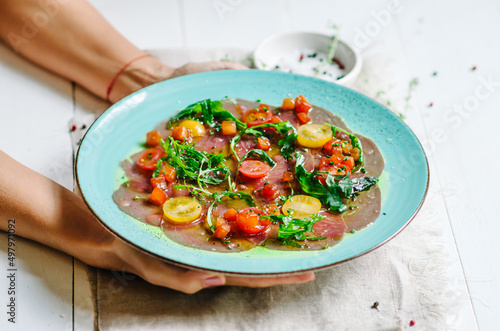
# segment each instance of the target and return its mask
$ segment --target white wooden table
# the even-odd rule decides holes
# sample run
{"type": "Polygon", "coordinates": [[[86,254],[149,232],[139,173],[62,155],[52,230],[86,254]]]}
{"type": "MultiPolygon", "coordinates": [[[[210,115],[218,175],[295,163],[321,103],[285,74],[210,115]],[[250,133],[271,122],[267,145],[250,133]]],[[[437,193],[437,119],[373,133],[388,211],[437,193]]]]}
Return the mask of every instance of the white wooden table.
{"type": "MultiPolygon", "coordinates": [[[[500,323],[500,265],[499,250],[500,219],[497,215],[499,176],[494,174],[500,159],[496,145],[500,118],[500,68],[497,64],[500,54],[500,45],[497,40],[500,29],[500,4],[494,0],[465,1],[431,0],[391,2],[362,0],[349,2],[318,0],[311,1],[289,0],[266,1],[262,0],[128,0],[90,0],[107,19],[124,35],[141,48],[196,47],[208,48],[229,47],[252,49],[264,38],[273,33],[297,30],[313,30],[329,32],[328,24],[333,23],[340,25],[342,38],[362,49],[374,47],[393,55],[399,69],[394,78],[397,83],[394,87],[403,96],[407,95],[409,81],[416,77],[420,81],[412,101],[413,107],[405,112],[413,129],[425,145],[433,174],[439,181],[443,203],[440,212],[448,218],[450,226],[444,234],[449,254],[459,254],[459,261],[452,268],[457,280],[465,278],[473,310],[464,306],[460,330],[498,330],[500,323]]],[[[73,189],[72,154],[68,121],[85,106],[78,103],[80,90],[67,81],[35,67],[0,44],[0,148],[17,160],[69,188],[73,189]]],[[[8,324],[5,312],[7,286],[3,272],[0,284],[0,329],[31,330],[93,329],[89,290],[85,267],[71,257],[30,241],[18,239],[17,248],[18,280],[18,317],[16,325],[8,324]]],[[[7,270],[7,237],[3,232],[0,236],[0,269],[7,270]]]]}

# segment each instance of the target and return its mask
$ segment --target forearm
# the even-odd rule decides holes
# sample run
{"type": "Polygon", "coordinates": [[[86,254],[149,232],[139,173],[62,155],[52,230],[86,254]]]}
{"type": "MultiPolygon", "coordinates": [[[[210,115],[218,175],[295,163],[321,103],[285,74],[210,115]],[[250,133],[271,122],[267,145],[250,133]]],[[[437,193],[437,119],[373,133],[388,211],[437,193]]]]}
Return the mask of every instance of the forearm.
{"type": "MultiPolygon", "coordinates": [[[[105,98],[108,85],[120,69],[131,60],[145,54],[116,31],[86,0],[48,0],[44,1],[32,0],[2,0],[0,4],[0,38],[22,55],[34,62],[60,75],[76,82],[98,96],[105,98]]],[[[110,100],[116,101],[136,90],[167,78],[172,73],[173,69],[163,65],[151,57],[147,57],[138,60],[129,67],[113,88],[110,100]]]]}
{"type": "Polygon", "coordinates": [[[113,243],[116,239],[101,226],[82,202],[78,196],[47,178],[22,165],[0,151],[0,230],[7,231],[9,219],[15,219],[16,235],[34,240],[77,257],[91,264],[104,266],[97,260],[106,257],[106,252],[111,252],[113,243]]]}

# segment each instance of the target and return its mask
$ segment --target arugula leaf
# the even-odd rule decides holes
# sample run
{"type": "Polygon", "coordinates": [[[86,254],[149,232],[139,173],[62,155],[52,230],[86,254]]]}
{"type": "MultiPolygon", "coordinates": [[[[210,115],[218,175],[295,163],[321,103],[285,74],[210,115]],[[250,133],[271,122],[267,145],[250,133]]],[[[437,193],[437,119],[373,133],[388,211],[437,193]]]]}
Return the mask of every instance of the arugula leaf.
{"type": "Polygon", "coordinates": [[[214,154],[202,151],[195,150],[193,145],[187,144],[182,144],[171,137],[169,137],[167,141],[162,144],[167,154],[166,161],[177,169],[177,178],[192,180],[197,182],[200,189],[205,185],[216,185],[222,183],[230,176],[231,172],[229,168],[223,164],[224,158],[223,154],[214,154]]]}
{"type": "Polygon", "coordinates": [[[315,214],[309,217],[301,219],[293,218],[293,213],[286,215],[274,215],[274,214],[262,216],[262,218],[267,218],[274,222],[278,222],[279,226],[278,239],[288,240],[292,238],[296,240],[303,240],[311,238],[318,238],[316,237],[309,237],[304,234],[308,232],[313,232],[313,225],[325,218],[325,216],[319,214],[315,214]]]}
{"type": "Polygon", "coordinates": [[[197,114],[201,112],[201,107],[200,103],[204,101],[200,101],[192,104],[188,106],[183,110],[179,112],[176,116],[172,117],[168,123],[168,127],[171,128],[171,124],[173,121],[188,117],[193,118],[197,114]]]}
{"type": "Polygon", "coordinates": [[[253,149],[249,151],[241,158],[241,161],[239,162],[239,166],[247,157],[258,157],[264,162],[271,166],[271,168],[275,166],[276,162],[267,154],[262,150],[260,149],[253,149]]]}
{"type": "Polygon", "coordinates": [[[354,147],[358,148],[360,151],[360,155],[358,161],[355,162],[355,166],[352,170],[351,172],[355,172],[362,167],[364,162],[363,151],[362,145],[359,139],[355,136],[344,130],[334,126],[333,125],[328,123],[324,123],[325,125],[330,126],[332,131],[333,137],[336,137],[336,132],[338,131],[343,133],[349,136],[351,140],[351,145],[354,147]]]}
{"type": "Polygon", "coordinates": [[[201,106],[201,111],[203,122],[205,122],[208,126],[213,127],[215,126],[214,117],[213,113],[211,108],[212,104],[210,99],[206,99],[208,100],[204,100],[199,103],[201,106]]]}
{"type": "Polygon", "coordinates": [[[228,111],[223,108],[223,105],[221,101],[212,101],[211,104],[210,108],[212,112],[215,119],[221,121],[225,120],[228,121],[235,121],[236,125],[239,130],[244,130],[247,128],[247,124],[239,120],[233,115],[228,111]]]}
{"type": "Polygon", "coordinates": [[[239,130],[243,130],[247,128],[247,124],[237,119],[228,111],[224,109],[221,101],[211,101],[211,99],[206,99],[190,105],[180,112],[175,116],[168,122],[168,125],[171,129],[171,122],[182,119],[187,117],[192,118],[196,118],[198,119],[212,128],[217,126],[216,120],[221,121],[226,120],[231,121],[235,121],[236,125],[239,130]]]}
{"type": "Polygon", "coordinates": [[[352,194],[360,192],[365,191],[367,190],[378,182],[378,178],[370,176],[365,176],[367,177],[363,177],[352,179],[352,194]]]}
{"type": "Polygon", "coordinates": [[[234,149],[236,144],[240,141],[241,137],[246,134],[250,134],[255,136],[260,137],[264,136],[264,132],[258,131],[265,128],[273,128],[284,138],[278,141],[278,145],[281,146],[281,152],[284,157],[288,160],[292,158],[292,154],[295,149],[294,144],[298,136],[298,134],[294,126],[288,121],[284,122],[274,123],[268,123],[255,126],[239,132],[236,136],[232,138],[230,142],[230,146],[231,150],[236,157],[238,161],[240,161],[238,156],[234,149]]]}
{"type": "Polygon", "coordinates": [[[252,196],[251,195],[244,192],[235,192],[223,191],[225,192],[217,193],[213,193],[212,196],[215,200],[221,203],[222,203],[221,199],[226,196],[233,200],[237,198],[244,200],[251,207],[255,206],[255,202],[252,196]]]}
{"type": "Polygon", "coordinates": [[[167,161],[168,158],[166,157],[162,157],[157,161],[156,168],[154,171],[152,176],[153,178],[158,176],[163,164],[163,162],[167,161]]]}
{"type": "Polygon", "coordinates": [[[294,144],[298,136],[298,134],[295,128],[289,121],[274,123],[269,123],[258,125],[251,128],[255,130],[271,127],[273,128],[284,138],[278,141],[278,145],[281,146],[281,152],[284,157],[288,160],[292,158],[292,154],[295,150],[294,144]]]}
{"type": "Polygon", "coordinates": [[[335,177],[326,172],[320,171],[308,172],[304,167],[304,157],[301,153],[296,153],[296,163],[295,167],[296,177],[303,191],[309,195],[318,198],[323,204],[327,205],[330,210],[342,213],[346,211],[347,207],[343,202],[343,198],[351,198],[353,194],[359,192],[367,190],[378,182],[378,178],[369,176],[354,179],[350,179],[348,175],[342,178],[337,182],[335,177]],[[327,174],[326,181],[324,185],[318,180],[317,175],[319,174],[327,174]]]}
{"type": "Polygon", "coordinates": [[[288,246],[295,248],[302,248],[302,245],[298,242],[296,240],[290,239],[280,239],[281,243],[288,246]]]}

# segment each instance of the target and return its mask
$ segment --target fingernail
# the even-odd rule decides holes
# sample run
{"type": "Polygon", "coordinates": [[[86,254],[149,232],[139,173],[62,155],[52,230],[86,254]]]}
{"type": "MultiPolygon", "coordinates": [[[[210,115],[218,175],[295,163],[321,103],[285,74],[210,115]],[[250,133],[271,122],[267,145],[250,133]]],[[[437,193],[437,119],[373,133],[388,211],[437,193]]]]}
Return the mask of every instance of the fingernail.
{"type": "Polygon", "coordinates": [[[224,285],[224,280],[219,277],[215,277],[217,276],[213,277],[207,278],[204,280],[204,287],[208,287],[219,286],[224,285]]]}

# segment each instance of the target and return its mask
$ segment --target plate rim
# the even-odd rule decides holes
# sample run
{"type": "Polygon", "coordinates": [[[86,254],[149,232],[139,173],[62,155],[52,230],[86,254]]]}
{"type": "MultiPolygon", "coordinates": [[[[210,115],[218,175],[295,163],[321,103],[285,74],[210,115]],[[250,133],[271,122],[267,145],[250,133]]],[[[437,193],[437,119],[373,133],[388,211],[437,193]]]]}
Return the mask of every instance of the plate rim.
{"type": "MultiPolygon", "coordinates": [[[[220,270],[196,266],[171,259],[161,255],[152,252],[126,238],[113,229],[103,220],[99,216],[85,196],[80,183],[79,172],[79,159],[81,150],[79,147],[75,160],[74,170],[77,187],[81,197],[91,212],[103,227],[113,235],[139,251],[169,264],[187,269],[220,274],[231,276],[240,276],[256,278],[274,276],[294,275],[328,269],[338,265],[358,258],[365,255],[386,244],[403,231],[413,220],[419,212],[426,200],[429,188],[430,180],[430,171],[428,158],[421,142],[411,128],[404,121],[388,108],[374,99],[357,91],[345,86],[331,82],[327,82],[317,78],[297,74],[249,69],[255,72],[262,72],[267,74],[286,75],[296,77],[307,78],[324,82],[341,88],[350,90],[350,92],[368,99],[372,102],[384,108],[392,116],[401,122],[411,134],[420,147],[425,161],[427,178],[425,190],[416,209],[400,228],[383,241],[366,250],[348,258],[335,262],[326,264],[321,266],[311,267],[293,271],[248,273],[244,272],[220,270]]],[[[162,81],[145,87],[130,94],[112,105],[95,119],[83,136],[81,146],[94,125],[105,115],[123,103],[146,90],[155,89],[166,81],[162,81]]],[[[245,70],[218,70],[198,73],[176,77],[167,81],[187,79],[186,77],[201,76],[210,75],[216,73],[220,74],[226,72],[247,71],[245,70]]]]}

